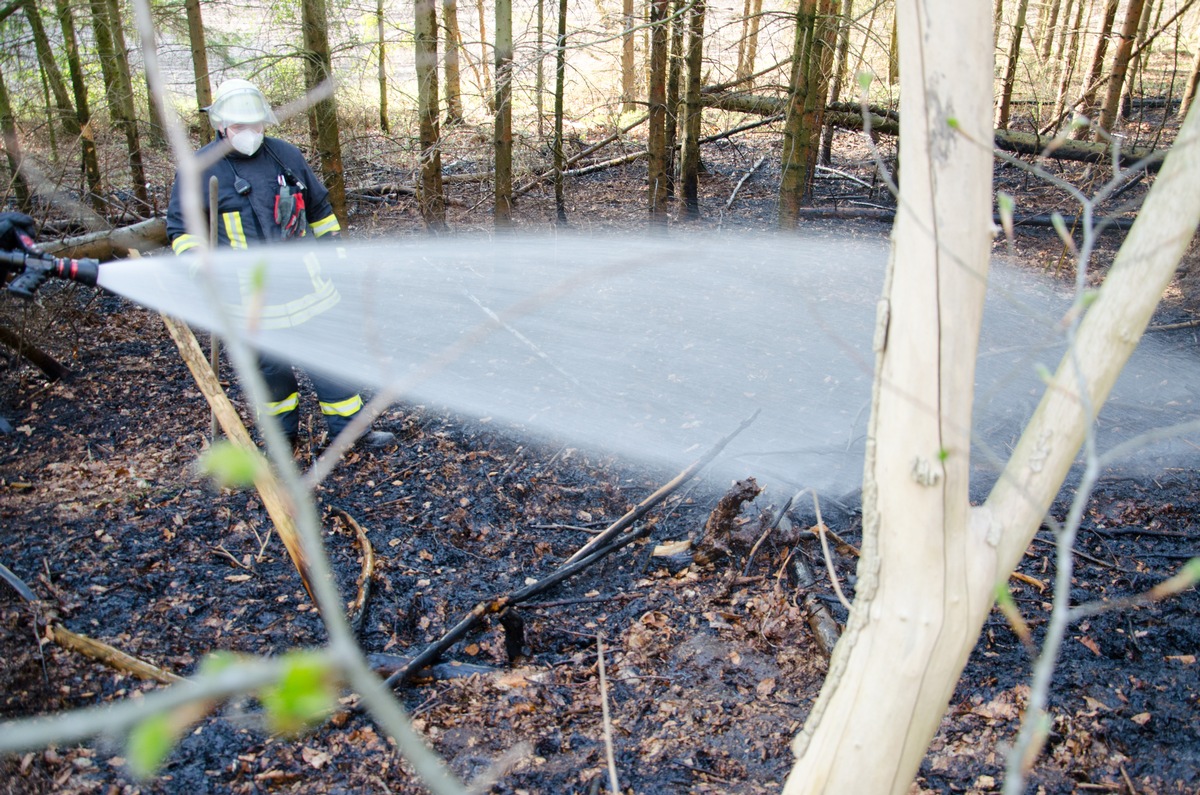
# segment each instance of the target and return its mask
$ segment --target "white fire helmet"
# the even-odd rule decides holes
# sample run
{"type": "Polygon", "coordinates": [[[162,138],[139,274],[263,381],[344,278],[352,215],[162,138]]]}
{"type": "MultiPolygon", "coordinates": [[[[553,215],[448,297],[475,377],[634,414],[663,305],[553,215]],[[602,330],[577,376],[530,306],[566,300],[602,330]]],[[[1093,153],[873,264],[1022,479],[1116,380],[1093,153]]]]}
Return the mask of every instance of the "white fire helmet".
{"type": "Polygon", "coordinates": [[[223,131],[228,125],[261,123],[265,125],[278,124],[278,121],[265,97],[259,89],[249,81],[241,79],[230,79],[221,83],[211,104],[207,109],[210,123],[214,130],[223,131]]]}

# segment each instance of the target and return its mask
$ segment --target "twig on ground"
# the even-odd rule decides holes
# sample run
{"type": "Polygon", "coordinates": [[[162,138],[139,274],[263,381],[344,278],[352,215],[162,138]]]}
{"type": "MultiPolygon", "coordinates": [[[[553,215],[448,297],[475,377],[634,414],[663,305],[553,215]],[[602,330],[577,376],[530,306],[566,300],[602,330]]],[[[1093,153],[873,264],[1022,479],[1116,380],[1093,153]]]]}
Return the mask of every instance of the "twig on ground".
{"type": "Polygon", "coordinates": [[[734,187],[729,198],[726,203],[725,209],[729,209],[736,199],[738,193],[743,185],[766,160],[765,155],[758,158],[758,160],[751,166],[734,187]]]}
{"type": "MultiPolygon", "coordinates": [[[[806,589],[803,598],[803,604],[808,613],[807,621],[819,645],[827,656],[831,654],[840,634],[840,630],[828,608],[816,594],[809,592],[815,582],[812,572],[794,551],[790,561],[796,576],[798,589],[806,589]]],[[[791,531],[792,527],[791,521],[784,516],[780,520],[780,525],[785,532],[791,531]]]]}
{"type": "Polygon", "coordinates": [[[54,624],[51,629],[53,638],[60,646],[80,653],[89,658],[105,664],[115,669],[141,678],[169,684],[185,681],[182,677],[145,662],[100,641],[72,632],[60,624],[54,624]]]}
{"type": "Polygon", "coordinates": [[[366,532],[356,520],[347,512],[339,508],[334,508],[333,512],[355,531],[361,549],[363,560],[361,569],[357,582],[357,593],[355,598],[348,608],[350,626],[356,634],[360,631],[371,593],[371,588],[376,566],[375,554],[366,532]]]}
{"type": "Polygon", "coordinates": [[[825,563],[834,591],[841,603],[847,610],[851,610],[851,604],[842,591],[833,563],[826,536],[827,529],[824,524],[821,513],[818,496],[815,490],[811,490],[817,523],[816,530],[820,542],[825,563]]]}
{"type": "Polygon", "coordinates": [[[39,600],[36,595],[26,583],[6,566],[0,562],[0,577],[6,582],[26,601],[31,603],[35,603],[39,600]]]}
{"type": "Polygon", "coordinates": [[[650,495],[614,523],[602,533],[589,541],[567,560],[565,564],[570,564],[581,559],[594,549],[607,543],[610,539],[630,526],[671,493],[695,476],[717,456],[733,439],[747,428],[758,417],[758,411],[745,420],[731,434],[720,440],[707,452],[670,481],[650,495]]]}
{"type": "Polygon", "coordinates": [[[620,791],[614,755],[612,735],[612,727],[608,703],[608,695],[603,638],[602,634],[597,634],[596,638],[600,697],[603,722],[605,748],[611,795],[620,795],[620,791]]]}

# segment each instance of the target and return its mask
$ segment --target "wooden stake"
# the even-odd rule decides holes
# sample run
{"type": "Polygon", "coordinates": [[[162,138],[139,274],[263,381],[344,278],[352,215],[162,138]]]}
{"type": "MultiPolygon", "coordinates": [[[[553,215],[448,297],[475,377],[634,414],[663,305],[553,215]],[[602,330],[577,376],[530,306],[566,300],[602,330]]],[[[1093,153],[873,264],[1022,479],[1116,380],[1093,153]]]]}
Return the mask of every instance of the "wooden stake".
{"type": "MultiPolygon", "coordinates": [[[[161,314],[165,325],[227,438],[238,447],[260,454],[231,402],[225,394],[205,357],[200,345],[191,329],[184,322],[161,314]]],[[[295,566],[311,599],[310,567],[304,553],[294,521],[291,503],[276,477],[269,468],[263,467],[260,474],[255,480],[255,487],[295,566]]]]}

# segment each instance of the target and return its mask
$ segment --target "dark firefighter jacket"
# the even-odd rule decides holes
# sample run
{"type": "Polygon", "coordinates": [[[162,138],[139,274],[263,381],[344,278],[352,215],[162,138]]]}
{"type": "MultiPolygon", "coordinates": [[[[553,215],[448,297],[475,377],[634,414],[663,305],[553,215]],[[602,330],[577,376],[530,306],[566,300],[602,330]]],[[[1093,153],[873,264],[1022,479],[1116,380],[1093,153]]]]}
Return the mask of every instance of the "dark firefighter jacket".
{"type": "MultiPolygon", "coordinates": [[[[282,240],[281,228],[275,221],[275,203],[282,177],[290,189],[303,191],[308,232],[319,238],[341,230],[328,198],[328,191],[308,165],[299,149],[282,139],[266,137],[258,151],[249,158],[234,151],[207,168],[201,180],[205,217],[209,217],[208,184],[211,176],[218,178],[217,245],[241,249],[282,240]]],[[[254,307],[254,324],[261,328],[283,328],[299,324],[337,303],[339,297],[332,283],[321,274],[320,265],[315,256],[310,253],[303,262],[311,278],[310,291],[282,303],[254,307]]],[[[183,254],[199,244],[197,237],[187,231],[183,218],[178,178],[172,191],[167,214],[167,234],[175,254],[183,254]]],[[[243,287],[245,307],[254,306],[248,281],[243,287]]],[[[219,139],[202,148],[197,154],[202,155],[219,144],[219,139]]]]}

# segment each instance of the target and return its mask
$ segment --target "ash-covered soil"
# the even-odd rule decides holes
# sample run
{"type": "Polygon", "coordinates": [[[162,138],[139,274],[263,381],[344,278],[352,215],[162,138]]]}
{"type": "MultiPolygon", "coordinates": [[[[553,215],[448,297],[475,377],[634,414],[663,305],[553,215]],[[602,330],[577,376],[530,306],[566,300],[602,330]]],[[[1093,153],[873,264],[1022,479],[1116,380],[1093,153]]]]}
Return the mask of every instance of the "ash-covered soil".
{"type": "MultiPolygon", "coordinates": [[[[185,677],[212,651],[273,655],[324,642],[322,624],[254,492],[219,490],[196,474],[195,461],[209,444],[207,408],[156,314],[86,288],[53,284],[37,308],[17,309],[3,296],[6,323],[25,327],[75,375],[54,385],[8,351],[0,357],[0,413],[13,427],[0,437],[0,559],[36,592],[34,605],[0,583],[0,719],[94,705],[160,687],[115,671],[48,640],[54,622],[185,677]]],[[[806,620],[803,597],[812,593],[842,622],[806,506],[788,512],[796,530],[765,529],[790,495],[765,493],[742,509],[727,540],[729,555],[704,564],[652,555],[657,545],[697,537],[727,485],[698,481],[679,489],[644,519],[649,535],[518,609],[525,622],[523,654],[511,660],[500,624],[485,623],[445,655],[470,675],[426,677],[397,690],[420,732],[460,777],[471,779],[516,748],[492,793],[594,793],[607,788],[597,640],[602,635],[616,769],[626,792],[778,793],[793,760],[789,746],[819,690],[828,663],[806,620]],[[791,574],[795,559],[806,561],[817,583],[801,588],[791,574]]],[[[359,639],[371,655],[411,655],[436,639],[474,606],[544,576],[595,534],[674,476],[572,447],[531,443],[510,429],[453,416],[436,407],[398,404],[376,424],[398,435],[393,447],[353,450],[316,493],[343,596],[352,598],[362,555],[342,510],[366,530],[379,562],[359,639]]],[[[1161,602],[1097,615],[1071,627],[1056,677],[1047,747],[1033,768],[1031,792],[1177,794],[1200,792],[1200,597],[1194,588],[1161,602]]],[[[262,726],[260,705],[249,699],[217,709],[186,734],[153,780],[131,777],[120,737],[0,759],[3,792],[288,793],[424,791],[377,728],[346,710],[299,739],[273,737],[262,726]]],[[[1090,504],[1076,548],[1074,604],[1139,595],[1173,574],[1197,551],[1198,477],[1189,469],[1104,481],[1090,504]]],[[[997,611],[986,625],[917,780],[924,793],[996,791],[1028,692],[1033,658],[997,611]]],[[[727,213],[719,210],[758,155],[731,142],[711,149],[704,186],[709,215],[749,229],[770,227],[775,178],[755,172],[727,213]]],[[[637,167],[597,175],[572,197],[571,214],[584,229],[626,224],[637,197],[637,167]]],[[[1040,531],[1010,588],[1036,644],[1046,629],[1055,567],[1053,530],[1040,531]]],[[[823,518],[844,543],[833,546],[833,566],[851,597],[861,523],[854,495],[829,495],[823,518]]],[[[826,174],[827,207],[881,200],[865,155],[839,169],[860,181],[826,174]]],[[[412,201],[402,198],[358,206],[362,234],[382,234],[413,221],[412,201]]],[[[1048,269],[1060,248],[1050,233],[1022,233],[1020,255],[1048,269]]],[[[466,198],[450,211],[458,229],[485,224],[466,198]]],[[[543,193],[525,200],[526,217],[550,217],[553,205],[543,193]]],[[[317,420],[296,457],[307,467],[320,444],[317,420]]],[[[1191,316],[1181,289],[1162,317],[1177,322],[1191,316]]],[[[222,375],[247,420],[236,379],[222,375]]],[[[1064,517],[1069,489],[1053,514],[1064,517]]]]}

